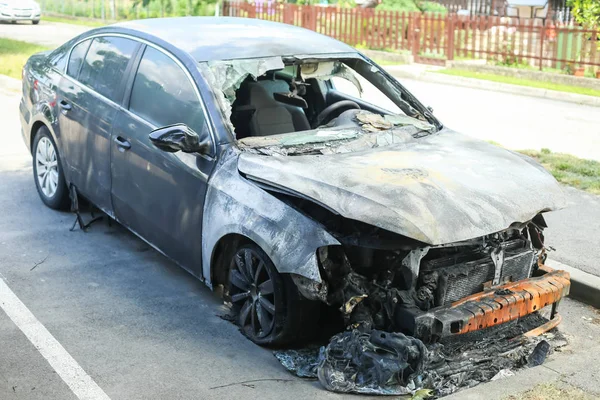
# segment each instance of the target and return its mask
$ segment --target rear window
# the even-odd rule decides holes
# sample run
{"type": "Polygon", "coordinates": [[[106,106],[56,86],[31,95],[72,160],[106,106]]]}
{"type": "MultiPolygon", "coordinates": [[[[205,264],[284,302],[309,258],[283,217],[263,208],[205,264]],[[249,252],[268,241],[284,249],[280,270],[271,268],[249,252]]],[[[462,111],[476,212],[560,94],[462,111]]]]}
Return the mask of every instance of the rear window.
{"type": "Polygon", "coordinates": [[[84,59],[78,79],[82,83],[109,99],[118,102],[118,97],[122,90],[121,81],[130,60],[138,44],[136,41],[118,37],[99,37],[94,39],[84,59]]]}
{"type": "Polygon", "coordinates": [[[52,52],[49,56],[49,61],[51,66],[64,73],[67,58],[70,47],[66,45],[63,45],[52,52]]]}
{"type": "Polygon", "coordinates": [[[68,75],[74,78],[77,78],[83,59],[85,56],[91,42],[91,40],[89,39],[78,44],[72,49],[67,69],[67,75],[68,75]]]}

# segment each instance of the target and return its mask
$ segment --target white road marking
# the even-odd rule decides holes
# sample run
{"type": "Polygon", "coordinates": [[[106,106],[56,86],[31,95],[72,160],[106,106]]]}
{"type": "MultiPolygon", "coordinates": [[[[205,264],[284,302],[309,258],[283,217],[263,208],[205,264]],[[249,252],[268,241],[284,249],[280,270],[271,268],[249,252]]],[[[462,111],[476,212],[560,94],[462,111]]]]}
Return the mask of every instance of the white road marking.
{"type": "Polygon", "coordinates": [[[7,285],[4,279],[0,278],[0,306],[8,316],[23,333],[48,362],[77,397],[82,400],[111,400],[107,395],[64,348],[36,318],[7,285]]]}

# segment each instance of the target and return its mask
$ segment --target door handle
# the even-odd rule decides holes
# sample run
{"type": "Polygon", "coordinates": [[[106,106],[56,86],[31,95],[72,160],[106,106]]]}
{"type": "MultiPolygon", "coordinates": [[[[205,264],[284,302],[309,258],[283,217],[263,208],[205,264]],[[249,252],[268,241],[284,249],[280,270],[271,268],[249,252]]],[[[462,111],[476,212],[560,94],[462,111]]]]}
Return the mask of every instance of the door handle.
{"type": "Polygon", "coordinates": [[[131,145],[129,141],[120,136],[116,136],[113,140],[117,146],[123,150],[129,150],[131,147],[131,145]]]}
{"type": "Polygon", "coordinates": [[[72,109],[72,107],[69,103],[64,100],[61,100],[59,103],[59,105],[63,110],[68,111],[72,109]]]}

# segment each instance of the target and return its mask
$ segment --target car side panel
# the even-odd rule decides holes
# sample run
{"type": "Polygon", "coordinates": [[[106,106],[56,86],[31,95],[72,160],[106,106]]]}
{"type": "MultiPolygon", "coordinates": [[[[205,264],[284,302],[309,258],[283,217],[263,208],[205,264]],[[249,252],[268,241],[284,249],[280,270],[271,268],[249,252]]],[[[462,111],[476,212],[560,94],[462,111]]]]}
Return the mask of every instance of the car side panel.
{"type": "Polygon", "coordinates": [[[112,124],[117,114],[118,106],[96,94],[82,85],[67,77],[62,77],[59,93],[57,100],[59,108],[61,103],[66,103],[72,108],[68,110],[60,110],[58,118],[61,129],[61,140],[70,179],[80,192],[107,213],[112,214],[112,206],[110,198],[111,177],[110,172],[110,147],[112,124]]]}
{"type": "Polygon", "coordinates": [[[111,147],[112,157],[112,198],[116,218],[124,225],[142,237],[192,273],[201,277],[201,255],[202,215],[208,177],[214,163],[199,155],[180,152],[170,153],[159,150],[149,141],[149,134],[155,127],[125,111],[121,111],[114,122],[113,137],[119,137],[131,143],[127,151],[113,143],[111,147]]]}

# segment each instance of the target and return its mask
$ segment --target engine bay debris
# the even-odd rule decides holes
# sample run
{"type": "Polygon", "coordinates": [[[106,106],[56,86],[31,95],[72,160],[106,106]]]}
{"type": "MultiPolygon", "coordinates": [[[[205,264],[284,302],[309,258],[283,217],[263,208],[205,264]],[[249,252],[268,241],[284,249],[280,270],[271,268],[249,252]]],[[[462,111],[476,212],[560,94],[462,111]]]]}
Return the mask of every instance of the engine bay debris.
{"type": "Polygon", "coordinates": [[[328,344],[318,349],[276,351],[275,355],[285,368],[300,377],[317,379],[327,390],[346,393],[391,395],[417,394],[441,397],[481,383],[510,376],[520,369],[538,366],[556,349],[566,345],[566,339],[555,329],[560,321],[560,315],[556,314],[556,304],[570,291],[569,273],[545,267],[543,242],[531,242],[530,236],[541,237],[542,218],[536,218],[534,223],[476,240],[457,243],[452,246],[429,246],[413,248],[406,242],[402,251],[369,250],[366,255],[349,248],[350,243],[356,244],[356,239],[338,237],[345,246],[331,246],[319,249],[323,278],[328,284],[325,302],[341,312],[346,330],[333,336],[328,344]],[[549,310],[549,320],[541,315],[549,310]],[[499,261],[493,257],[503,254],[499,261]]]}

